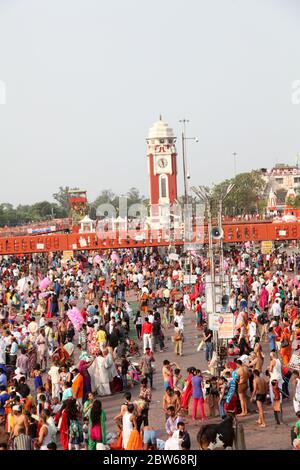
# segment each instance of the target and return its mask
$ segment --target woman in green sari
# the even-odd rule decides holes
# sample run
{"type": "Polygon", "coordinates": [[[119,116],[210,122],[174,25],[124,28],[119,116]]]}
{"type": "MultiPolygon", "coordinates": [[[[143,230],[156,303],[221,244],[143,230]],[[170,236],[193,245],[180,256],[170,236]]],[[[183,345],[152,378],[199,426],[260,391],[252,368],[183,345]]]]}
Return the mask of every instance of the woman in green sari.
{"type": "Polygon", "coordinates": [[[94,397],[92,392],[90,392],[87,397],[87,399],[84,403],[83,408],[83,415],[84,417],[88,417],[89,416],[89,412],[93,405],[94,401],[94,397]]]}
{"type": "Polygon", "coordinates": [[[106,415],[102,408],[102,404],[100,400],[95,400],[92,406],[88,412],[89,423],[88,438],[88,450],[95,450],[98,443],[106,444],[106,415]]]}

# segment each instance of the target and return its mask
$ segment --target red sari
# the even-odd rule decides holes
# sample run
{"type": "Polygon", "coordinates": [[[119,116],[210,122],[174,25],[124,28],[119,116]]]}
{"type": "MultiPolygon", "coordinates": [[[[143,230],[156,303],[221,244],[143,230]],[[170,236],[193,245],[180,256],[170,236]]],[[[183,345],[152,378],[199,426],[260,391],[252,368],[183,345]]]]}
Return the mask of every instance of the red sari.
{"type": "Polygon", "coordinates": [[[192,380],[193,374],[189,373],[189,374],[186,380],[187,384],[186,382],[185,390],[181,398],[181,405],[184,410],[188,410],[188,407],[189,401],[192,395],[192,380]]]}
{"type": "Polygon", "coordinates": [[[68,443],[69,445],[68,438],[68,422],[66,410],[63,410],[61,417],[60,430],[59,428],[60,434],[60,441],[62,446],[64,450],[68,450],[68,443]]]}
{"type": "Polygon", "coordinates": [[[51,296],[49,296],[47,300],[47,308],[46,317],[47,319],[52,318],[51,309],[51,296]]]}

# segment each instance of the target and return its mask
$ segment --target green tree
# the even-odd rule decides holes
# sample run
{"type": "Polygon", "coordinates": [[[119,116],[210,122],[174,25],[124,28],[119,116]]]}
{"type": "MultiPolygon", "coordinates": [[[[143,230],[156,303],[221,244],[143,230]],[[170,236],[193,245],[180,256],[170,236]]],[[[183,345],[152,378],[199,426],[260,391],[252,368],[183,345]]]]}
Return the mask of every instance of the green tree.
{"type": "Polygon", "coordinates": [[[289,206],[293,208],[299,209],[300,207],[300,193],[298,192],[295,197],[289,197],[286,201],[287,206],[289,206]]]}
{"type": "Polygon", "coordinates": [[[53,214],[52,209],[52,204],[47,201],[43,201],[33,204],[31,207],[32,220],[37,221],[51,219],[53,214]]]}
{"type": "Polygon", "coordinates": [[[92,207],[96,209],[97,209],[97,207],[103,204],[112,204],[117,210],[119,201],[118,200],[118,196],[110,189],[104,189],[94,201],[91,205],[91,209],[92,207]]]}
{"type": "Polygon", "coordinates": [[[134,187],[132,187],[126,194],[126,196],[128,200],[127,202],[128,206],[133,205],[131,204],[144,203],[145,201],[145,197],[142,195],[140,193],[138,189],[134,187]]]}
{"type": "Polygon", "coordinates": [[[223,208],[224,215],[230,215],[230,216],[256,212],[264,210],[264,205],[260,202],[263,197],[266,184],[261,176],[259,171],[253,171],[251,172],[238,174],[235,178],[224,181],[214,187],[213,190],[214,211],[216,211],[217,206],[220,199],[225,194],[226,190],[230,183],[235,185],[224,201],[223,208]]]}
{"type": "MultiPolygon", "coordinates": [[[[70,211],[69,196],[69,190],[70,188],[68,186],[64,187],[60,186],[58,192],[54,193],[53,195],[53,199],[57,202],[62,214],[63,214],[63,218],[68,216],[70,211]]],[[[80,189],[78,188],[72,188],[75,189],[80,189]]]]}

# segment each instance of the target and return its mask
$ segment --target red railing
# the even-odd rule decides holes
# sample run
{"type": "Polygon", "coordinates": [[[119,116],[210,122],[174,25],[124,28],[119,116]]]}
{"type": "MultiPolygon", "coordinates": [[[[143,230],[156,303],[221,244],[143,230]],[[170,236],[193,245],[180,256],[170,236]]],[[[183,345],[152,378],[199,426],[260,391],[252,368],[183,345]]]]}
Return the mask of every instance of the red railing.
{"type": "MultiPolygon", "coordinates": [[[[117,231],[113,232],[90,233],[50,234],[45,235],[0,237],[0,254],[20,254],[42,252],[78,250],[93,250],[127,248],[152,246],[162,246],[190,244],[200,244],[208,242],[207,226],[195,229],[191,241],[183,241],[183,234],[180,229],[174,230],[171,234],[167,234],[160,230],[153,231],[145,230],[122,232],[117,231]]],[[[300,239],[300,222],[293,223],[239,223],[228,225],[223,225],[225,243],[236,243],[250,241],[256,241],[279,240],[279,241],[300,239]]]]}

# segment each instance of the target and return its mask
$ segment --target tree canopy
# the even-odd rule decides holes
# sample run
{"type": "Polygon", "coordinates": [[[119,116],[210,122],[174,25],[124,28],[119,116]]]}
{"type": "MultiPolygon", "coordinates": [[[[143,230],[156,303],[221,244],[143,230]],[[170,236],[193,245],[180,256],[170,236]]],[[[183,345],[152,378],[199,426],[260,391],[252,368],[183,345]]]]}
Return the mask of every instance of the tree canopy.
{"type": "Polygon", "coordinates": [[[264,196],[266,185],[266,183],[258,171],[253,171],[251,172],[238,174],[235,178],[225,180],[219,184],[215,185],[213,188],[213,205],[215,212],[219,202],[225,194],[229,184],[234,184],[233,188],[224,200],[223,205],[223,214],[231,216],[264,211],[266,205],[264,196]]]}

